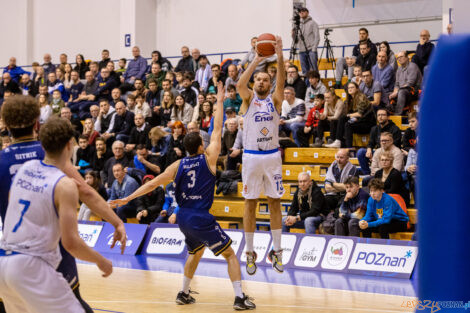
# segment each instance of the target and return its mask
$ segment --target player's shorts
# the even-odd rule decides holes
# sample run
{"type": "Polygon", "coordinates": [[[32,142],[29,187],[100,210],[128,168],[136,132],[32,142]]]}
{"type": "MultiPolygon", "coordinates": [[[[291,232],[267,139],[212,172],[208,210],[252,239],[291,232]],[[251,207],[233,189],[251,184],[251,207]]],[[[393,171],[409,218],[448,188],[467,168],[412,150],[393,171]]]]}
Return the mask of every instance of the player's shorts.
{"type": "Polygon", "coordinates": [[[76,298],[68,284],[61,273],[57,272],[53,267],[42,259],[38,257],[21,254],[17,254],[5,256],[4,250],[0,250],[0,297],[3,298],[5,307],[7,312],[19,312],[56,313],[71,312],[84,313],[84,309],[76,298]]]}
{"type": "Polygon", "coordinates": [[[245,199],[258,199],[262,190],[264,190],[264,194],[268,197],[277,199],[282,197],[285,191],[282,182],[282,163],[281,152],[277,149],[273,150],[267,151],[258,151],[244,150],[242,158],[242,169],[243,189],[242,194],[245,199]]]}
{"type": "Polygon", "coordinates": [[[57,271],[61,273],[64,277],[68,283],[71,288],[74,289],[79,286],[78,274],[76,262],[75,258],[68,252],[63,248],[61,241],[59,243],[60,251],[62,259],[57,269],[57,271]]]}
{"type": "Polygon", "coordinates": [[[228,236],[216,221],[214,217],[210,213],[192,209],[180,208],[180,209],[177,215],[177,222],[181,231],[185,236],[185,241],[189,254],[194,254],[206,246],[217,256],[229,248],[232,242],[231,238],[228,236]]]}

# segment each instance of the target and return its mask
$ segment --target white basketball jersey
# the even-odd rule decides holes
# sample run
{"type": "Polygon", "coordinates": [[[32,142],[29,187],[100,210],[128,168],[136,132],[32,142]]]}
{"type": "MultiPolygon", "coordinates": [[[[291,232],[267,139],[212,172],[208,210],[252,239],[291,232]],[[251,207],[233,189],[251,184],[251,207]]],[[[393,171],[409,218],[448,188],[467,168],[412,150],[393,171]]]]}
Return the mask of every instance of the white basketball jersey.
{"type": "Polygon", "coordinates": [[[280,117],[273,103],[272,95],[270,94],[264,99],[259,99],[256,93],[254,93],[253,98],[244,117],[243,140],[243,145],[245,150],[266,151],[279,148],[279,123],[280,117]]]}
{"type": "Polygon", "coordinates": [[[58,245],[60,238],[60,229],[58,215],[55,207],[54,198],[54,191],[56,184],[65,174],[54,166],[48,165],[39,160],[32,160],[25,163],[19,170],[13,179],[11,187],[8,207],[3,228],[3,236],[0,242],[0,248],[38,257],[43,259],[56,269],[61,260],[61,256],[58,245]]]}

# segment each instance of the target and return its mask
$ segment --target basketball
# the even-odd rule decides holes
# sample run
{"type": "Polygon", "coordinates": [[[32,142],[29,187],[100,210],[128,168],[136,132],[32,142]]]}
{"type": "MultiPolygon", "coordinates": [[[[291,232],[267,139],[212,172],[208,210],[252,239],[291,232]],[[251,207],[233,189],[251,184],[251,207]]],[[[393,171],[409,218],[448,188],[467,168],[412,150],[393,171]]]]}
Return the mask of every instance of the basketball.
{"type": "Polygon", "coordinates": [[[275,52],[275,48],[274,44],[276,43],[276,39],[274,35],[269,33],[265,33],[258,36],[256,45],[256,49],[259,55],[264,56],[270,56],[274,54],[275,52]]]}

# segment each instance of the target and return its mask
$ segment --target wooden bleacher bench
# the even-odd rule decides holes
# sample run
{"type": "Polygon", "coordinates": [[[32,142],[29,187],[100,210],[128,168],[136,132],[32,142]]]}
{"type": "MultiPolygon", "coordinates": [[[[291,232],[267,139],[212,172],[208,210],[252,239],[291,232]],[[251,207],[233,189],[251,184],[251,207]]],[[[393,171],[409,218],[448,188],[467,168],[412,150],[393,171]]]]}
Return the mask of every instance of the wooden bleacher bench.
{"type": "Polygon", "coordinates": [[[335,92],[336,95],[344,101],[346,100],[346,91],[343,89],[336,89],[335,92]]]}
{"type": "Polygon", "coordinates": [[[409,223],[412,224],[417,224],[417,210],[415,209],[407,209],[408,216],[410,220],[409,223]]]}
{"type": "MultiPolygon", "coordinates": [[[[244,199],[237,200],[219,199],[215,199],[211,208],[209,212],[217,218],[237,218],[242,219],[244,212],[244,199]]],[[[269,219],[269,214],[267,201],[259,200],[256,210],[256,218],[261,220],[265,220],[269,219]]],[[[285,215],[289,207],[290,207],[291,201],[285,201],[281,200],[281,210],[285,215]]]]}
{"type": "Polygon", "coordinates": [[[241,228],[240,225],[242,223],[235,221],[217,220],[217,221],[222,228],[225,229],[239,229],[241,228]]]}
{"type": "MultiPolygon", "coordinates": [[[[333,62],[328,62],[328,59],[324,58],[322,58],[319,60],[318,69],[319,71],[324,70],[332,70],[334,69],[333,64],[333,62]]],[[[337,60],[335,57],[335,64],[337,60]]]]}
{"type": "MultiPolygon", "coordinates": [[[[335,159],[335,154],[340,149],[332,148],[287,148],[284,152],[284,162],[289,163],[298,163],[321,164],[326,164],[330,165],[335,159]]],[[[351,163],[355,165],[359,165],[357,158],[350,158],[351,163]]]]}

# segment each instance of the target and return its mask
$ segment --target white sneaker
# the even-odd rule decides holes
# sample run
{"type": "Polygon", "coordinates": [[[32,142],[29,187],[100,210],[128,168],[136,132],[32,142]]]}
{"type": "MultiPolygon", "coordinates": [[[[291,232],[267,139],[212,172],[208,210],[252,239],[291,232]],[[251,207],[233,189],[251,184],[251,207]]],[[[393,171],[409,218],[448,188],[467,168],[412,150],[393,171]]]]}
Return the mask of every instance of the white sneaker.
{"type": "Polygon", "coordinates": [[[324,145],[325,147],[330,148],[341,148],[341,141],[337,139],[337,141],[336,139],[333,143],[324,145]]]}

